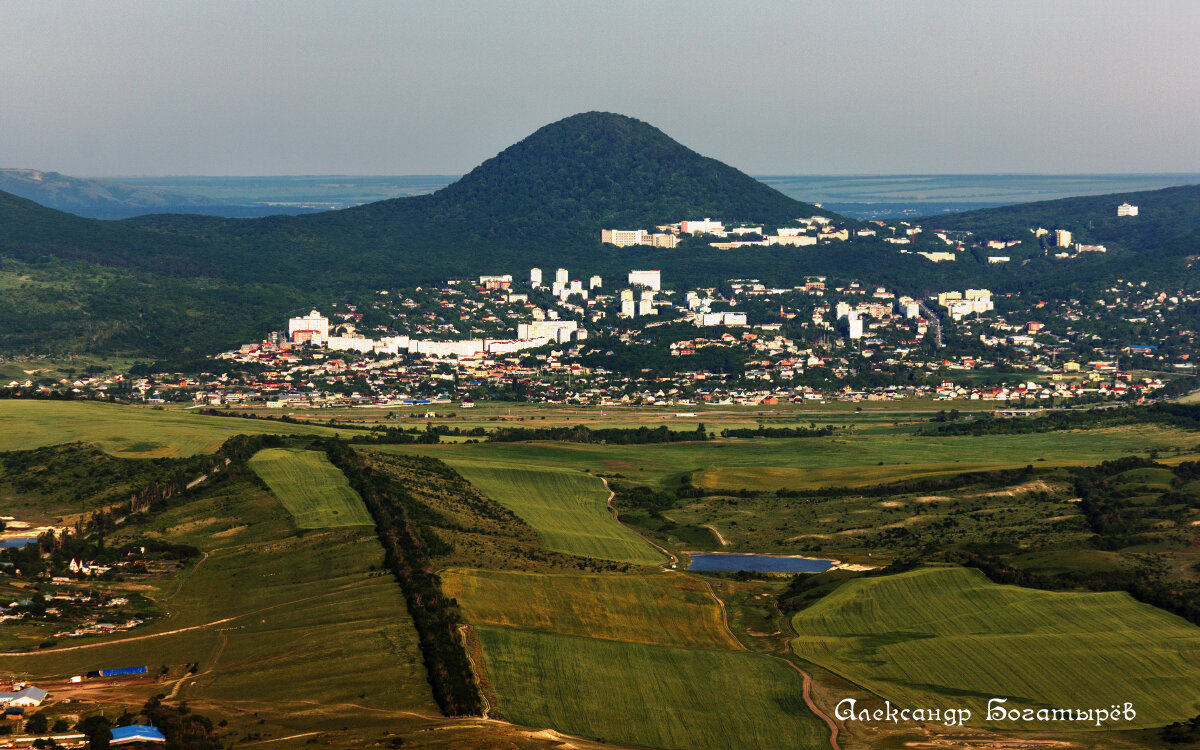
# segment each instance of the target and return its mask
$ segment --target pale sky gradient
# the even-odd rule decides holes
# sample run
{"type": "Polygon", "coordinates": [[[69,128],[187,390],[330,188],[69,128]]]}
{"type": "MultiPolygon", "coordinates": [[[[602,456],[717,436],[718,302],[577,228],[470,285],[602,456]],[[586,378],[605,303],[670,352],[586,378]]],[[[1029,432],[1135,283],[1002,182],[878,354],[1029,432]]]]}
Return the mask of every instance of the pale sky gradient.
{"type": "Polygon", "coordinates": [[[754,174],[1065,172],[1200,172],[1200,1],[1131,2],[1104,0],[856,0],[749,2],[610,0],[595,3],[564,0],[449,2],[264,1],[0,0],[0,167],[26,167],[82,176],[196,174],[223,175],[463,173],[544,124],[584,110],[612,110],[648,121],[691,148],[754,174]]]}

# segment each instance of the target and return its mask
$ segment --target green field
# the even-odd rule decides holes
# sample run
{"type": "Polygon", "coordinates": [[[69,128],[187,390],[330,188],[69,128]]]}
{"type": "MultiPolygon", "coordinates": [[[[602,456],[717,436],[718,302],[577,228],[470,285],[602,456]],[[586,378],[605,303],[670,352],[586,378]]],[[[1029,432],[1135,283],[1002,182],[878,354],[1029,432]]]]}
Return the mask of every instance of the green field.
{"type": "MultiPolygon", "coordinates": [[[[989,698],[1009,698],[1009,707],[1102,708],[1131,701],[1137,713],[1136,721],[1118,728],[1155,727],[1200,714],[1200,628],[1154,607],[1137,602],[1124,593],[1059,593],[993,584],[975,569],[932,567],[891,576],[854,580],[796,615],[792,622],[799,636],[791,642],[795,653],[899,705],[914,708],[948,704],[970,708],[973,724],[982,725],[989,698]]],[[[1031,730],[1079,731],[1095,727],[1085,724],[1035,722],[995,726],[1031,730]]]]}
{"type": "Polygon", "coordinates": [[[76,441],[93,443],[114,455],[137,458],[180,457],[215,451],[223,441],[234,435],[271,433],[278,434],[331,435],[336,431],[313,425],[296,425],[270,421],[206,416],[184,412],[81,401],[74,402],[6,399],[0,401],[0,451],[21,450],[76,441]]]}
{"type": "Polygon", "coordinates": [[[497,467],[459,458],[452,454],[437,454],[484,494],[511,510],[538,532],[549,549],[575,555],[640,565],[652,565],[664,562],[663,556],[641,538],[615,521],[606,507],[608,493],[599,479],[576,472],[532,467],[497,467]]]}
{"type": "Polygon", "coordinates": [[[418,446],[383,446],[378,449],[401,453],[426,453],[451,463],[472,466],[582,470],[621,474],[636,482],[672,488],[686,474],[697,486],[761,489],[808,489],[831,485],[858,485],[983,470],[1026,466],[1086,465],[1132,454],[1146,455],[1151,449],[1195,451],[1197,434],[1148,424],[1101,429],[1012,435],[954,436],[923,436],[901,431],[862,432],[823,438],[729,439],[690,443],[621,445],[540,442],[418,446]]]}
{"type": "Polygon", "coordinates": [[[443,591],[460,602],[467,620],[476,625],[492,625],[660,645],[716,649],[739,648],[722,625],[720,607],[698,580],[677,574],[623,575],[568,575],[468,570],[443,571],[443,591]]]}
{"type": "Polygon", "coordinates": [[[251,458],[249,465],[263,480],[292,515],[299,528],[331,528],[340,526],[373,525],[373,520],[359,496],[351,487],[341,471],[330,463],[324,454],[317,451],[273,448],[261,450],[251,458]]]}
{"type": "Polygon", "coordinates": [[[828,730],[803,704],[801,676],[783,663],[766,656],[741,652],[699,650],[627,643],[485,626],[479,628],[489,676],[500,698],[499,712],[509,720],[533,727],[551,727],[560,731],[614,743],[661,748],[666,750],[778,748],[789,750],[827,746],[828,730]]]}

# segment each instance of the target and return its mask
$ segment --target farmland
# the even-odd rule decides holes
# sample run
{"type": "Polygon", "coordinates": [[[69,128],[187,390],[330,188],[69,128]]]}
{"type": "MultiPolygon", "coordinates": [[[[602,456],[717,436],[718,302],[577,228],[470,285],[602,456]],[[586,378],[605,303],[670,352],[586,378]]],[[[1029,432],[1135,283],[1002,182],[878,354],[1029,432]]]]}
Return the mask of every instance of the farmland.
{"type": "Polygon", "coordinates": [[[831,485],[857,486],[911,478],[1026,466],[1085,465],[1135,453],[1145,455],[1154,450],[1195,454],[1199,438],[1193,433],[1173,428],[1141,425],[1099,429],[1016,435],[950,436],[917,435],[907,429],[841,433],[829,438],[731,439],[672,444],[618,445],[543,442],[418,446],[382,446],[380,450],[426,453],[466,468],[474,466],[572,469],[628,476],[632,480],[658,487],[674,486],[685,475],[696,485],[707,488],[790,489],[814,489],[831,485]]]}
{"type": "Polygon", "coordinates": [[[447,462],[483,493],[513,511],[541,535],[549,549],[570,554],[642,565],[662,563],[664,558],[644,541],[614,521],[605,504],[608,494],[600,480],[577,472],[533,467],[498,467],[446,456],[447,462]]]}
{"type": "Polygon", "coordinates": [[[164,579],[147,593],[165,608],[166,617],[112,640],[60,641],[56,647],[20,654],[0,655],[0,669],[43,684],[100,667],[148,665],[153,675],[165,666],[165,681],[144,686],[82,690],[74,698],[102,703],[142,701],[151,694],[171,692],[200,711],[218,710],[232,725],[268,737],[332,728],[329,717],[367,709],[355,731],[402,730],[421,720],[403,713],[436,716],[411,622],[395,582],[370,570],[383,558],[380,544],[369,526],[318,530],[296,537],[289,515],[274,497],[245,480],[231,479],[122,533],[138,532],[198,546],[205,556],[174,577],[164,579]],[[186,674],[187,664],[197,664],[195,674],[186,674]]]}
{"type": "MultiPolygon", "coordinates": [[[[850,582],[794,617],[793,624],[799,636],[792,641],[793,652],[900,705],[921,706],[952,701],[969,706],[979,724],[989,697],[1007,697],[1013,706],[1102,707],[1129,700],[1137,709],[1136,727],[1155,727],[1200,713],[1200,695],[1180,687],[1200,684],[1200,628],[1148,605],[1137,603],[1124,593],[1059,593],[995,585],[973,569],[936,568],[850,582]]],[[[1073,727],[1025,724],[1020,729],[1065,730],[1073,727]]]]}
{"type": "Polygon", "coordinates": [[[469,622],[480,625],[497,625],[533,630],[651,644],[697,648],[728,649],[739,647],[722,627],[720,609],[698,580],[677,574],[615,575],[554,575],[483,571],[452,570],[443,573],[445,592],[459,601],[469,622]]]}
{"type": "Polygon", "coordinates": [[[829,736],[825,725],[807,711],[800,694],[800,676],[784,663],[761,655],[736,652],[687,649],[608,641],[496,627],[479,627],[489,675],[501,697],[500,712],[510,720],[530,726],[551,726],[561,731],[616,743],[669,749],[714,748],[803,748],[823,746],[829,736]]]}
{"type": "Polygon", "coordinates": [[[250,466],[270,488],[292,515],[298,527],[307,529],[362,525],[372,525],[373,521],[358,495],[350,486],[344,475],[320,452],[308,450],[272,448],[259,451],[250,461],[250,466]]]}
{"type": "Polygon", "coordinates": [[[207,416],[177,411],[164,411],[145,408],[83,401],[76,402],[0,399],[0,451],[19,450],[76,441],[93,443],[114,455],[133,458],[182,457],[215,451],[225,439],[238,434],[301,434],[320,435],[333,434],[334,430],[312,425],[294,425],[275,421],[240,419],[207,416]]]}

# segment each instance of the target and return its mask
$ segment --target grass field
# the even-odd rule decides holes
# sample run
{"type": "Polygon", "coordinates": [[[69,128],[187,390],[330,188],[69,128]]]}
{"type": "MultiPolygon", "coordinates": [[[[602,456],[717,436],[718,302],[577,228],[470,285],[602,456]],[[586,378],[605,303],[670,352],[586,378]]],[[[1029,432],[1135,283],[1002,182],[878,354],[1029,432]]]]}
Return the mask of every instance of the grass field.
{"type": "Polygon", "coordinates": [[[444,592],[457,599],[468,621],[480,625],[497,625],[565,634],[660,645],[712,649],[734,649],[738,647],[722,625],[720,609],[699,581],[678,574],[622,575],[568,575],[468,570],[455,570],[442,572],[444,592]]]}
{"type": "MultiPolygon", "coordinates": [[[[1131,701],[1137,712],[1136,721],[1120,728],[1154,727],[1200,714],[1200,628],[1121,593],[1061,593],[992,584],[979,571],[959,568],[934,568],[850,582],[794,617],[794,652],[902,706],[917,707],[952,704],[972,709],[974,724],[983,724],[988,698],[1008,698],[1010,707],[1102,708],[1131,701]]],[[[1079,731],[1089,726],[1022,722],[1023,730],[1079,731]]],[[[999,728],[1018,728],[1001,722],[999,728]]]]}
{"type": "Polygon", "coordinates": [[[513,511],[540,534],[549,549],[579,556],[643,565],[661,564],[665,559],[645,541],[615,521],[606,507],[608,493],[599,479],[576,472],[532,467],[496,467],[460,459],[456,455],[440,456],[484,494],[513,511]]]}
{"type": "Polygon", "coordinates": [[[751,653],[687,649],[627,643],[485,626],[479,628],[489,675],[500,697],[500,712],[511,721],[534,727],[552,727],[560,731],[615,743],[662,748],[666,750],[779,748],[788,750],[826,746],[829,731],[803,704],[800,675],[778,660],[751,653]]]}
{"type": "Polygon", "coordinates": [[[1085,465],[1132,454],[1146,455],[1151,449],[1195,451],[1200,435],[1176,429],[1145,425],[1092,430],[1012,435],[958,436],[951,437],[914,435],[909,432],[878,432],[821,438],[725,440],[692,443],[617,445],[538,442],[429,446],[384,446],[379,449],[403,453],[424,453],[469,466],[557,468],[622,474],[637,482],[665,487],[676,485],[682,475],[690,475],[697,486],[761,489],[809,489],[831,485],[858,485],[972,471],[1026,466],[1085,465]]]}
{"type": "Polygon", "coordinates": [[[179,457],[215,451],[227,438],[237,434],[259,434],[263,433],[329,435],[336,431],[313,425],[294,425],[278,422],[206,416],[179,411],[169,411],[84,401],[72,402],[6,399],[0,401],[0,451],[19,450],[76,441],[93,443],[115,456],[140,458],[179,457]]]}
{"type": "Polygon", "coordinates": [[[325,455],[317,451],[273,448],[261,450],[251,458],[249,465],[263,480],[292,515],[299,528],[331,528],[340,526],[373,525],[372,519],[358,494],[353,490],[340,470],[329,462],[325,455]]]}

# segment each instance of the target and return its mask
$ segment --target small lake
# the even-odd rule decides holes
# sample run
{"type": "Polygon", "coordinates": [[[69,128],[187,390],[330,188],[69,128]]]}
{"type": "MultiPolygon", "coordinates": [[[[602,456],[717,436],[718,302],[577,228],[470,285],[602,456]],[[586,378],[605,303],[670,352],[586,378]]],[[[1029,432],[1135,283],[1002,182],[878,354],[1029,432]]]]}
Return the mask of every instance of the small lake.
{"type": "Polygon", "coordinates": [[[715,553],[713,554],[690,554],[691,562],[687,569],[695,571],[724,572],[750,571],[755,572],[786,573],[818,573],[830,570],[835,561],[809,558],[752,554],[737,554],[715,553]]]}
{"type": "Polygon", "coordinates": [[[29,544],[37,542],[37,537],[15,537],[12,538],[0,540],[0,548],[19,548],[27,546],[29,544]]]}

